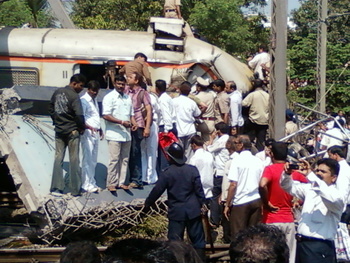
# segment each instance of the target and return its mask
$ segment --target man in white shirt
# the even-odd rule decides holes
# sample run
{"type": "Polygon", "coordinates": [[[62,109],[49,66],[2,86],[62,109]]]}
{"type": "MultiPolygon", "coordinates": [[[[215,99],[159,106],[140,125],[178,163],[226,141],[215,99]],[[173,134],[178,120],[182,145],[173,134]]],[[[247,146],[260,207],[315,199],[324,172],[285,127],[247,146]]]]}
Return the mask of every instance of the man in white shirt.
{"type": "Polygon", "coordinates": [[[341,192],[344,197],[345,207],[346,205],[345,211],[342,216],[341,222],[348,224],[350,223],[350,167],[346,161],[345,158],[344,150],[342,147],[338,146],[332,146],[327,150],[329,157],[330,158],[337,161],[339,164],[340,168],[338,177],[335,184],[336,184],[337,190],[341,192]]]}
{"type": "Polygon", "coordinates": [[[176,121],[177,125],[176,125],[178,133],[178,137],[182,144],[185,151],[185,155],[189,160],[190,154],[191,156],[190,141],[191,137],[196,134],[196,129],[194,124],[195,120],[195,117],[197,117],[202,113],[195,102],[187,97],[191,90],[191,84],[185,80],[180,86],[180,95],[173,99],[173,103],[176,114],[176,121]]]}
{"type": "Polygon", "coordinates": [[[248,64],[254,71],[255,74],[256,72],[259,76],[259,79],[264,80],[264,77],[262,65],[265,64],[269,64],[270,62],[270,55],[265,51],[267,50],[266,47],[262,46],[259,47],[259,52],[258,54],[254,56],[254,58],[249,61],[248,64]]]}
{"type": "Polygon", "coordinates": [[[160,99],[158,99],[161,112],[159,123],[160,132],[171,132],[175,134],[177,137],[176,124],[176,114],[174,110],[173,100],[172,99],[166,92],[166,82],[163,80],[158,80],[155,82],[156,92],[159,98],[160,99]]]}
{"type": "Polygon", "coordinates": [[[83,155],[82,162],[82,187],[84,191],[91,192],[95,192],[99,191],[99,187],[96,185],[95,174],[95,170],[97,163],[97,159],[99,140],[103,138],[103,133],[101,128],[99,111],[99,107],[96,98],[100,89],[99,82],[91,80],[87,85],[88,88],[86,93],[80,98],[83,110],[85,120],[85,124],[86,128],[81,138],[81,143],[83,155]]]}
{"type": "Polygon", "coordinates": [[[244,120],[242,114],[242,96],[241,92],[237,90],[237,85],[233,82],[232,81],[229,85],[230,91],[233,91],[229,94],[230,102],[230,123],[231,127],[236,127],[239,134],[240,132],[241,134],[244,123],[244,120]]]}
{"type": "Polygon", "coordinates": [[[195,135],[190,139],[190,144],[194,153],[194,154],[189,161],[189,164],[195,166],[198,170],[200,175],[205,197],[208,200],[214,196],[212,192],[214,184],[213,185],[214,173],[214,159],[211,153],[210,153],[203,148],[204,141],[199,135],[195,135]]]}
{"type": "Polygon", "coordinates": [[[255,154],[255,156],[259,158],[263,163],[264,167],[268,166],[272,164],[271,155],[271,147],[272,145],[275,141],[276,140],[272,138],[268,138],[265,142],[264,150],[261,151],[255,154]]]}
{"type": "Polygon", "coordinates": [[[284,172],[281,179],[281,187],[290,194],[304,201],[296,236],[297,242],[297,263],[311,263],[315,262],[322,263],[336,263],[336,257],[334,241],[340,219],[344,206],[344,199],[340,191],[338,191],[335,183],[339,173],[339,165],[337,161],[329,158],[325,158],[318,161],[315,173],[311,171],[310,163],[302,161],[301,169],[298,171],[306,175],[310,183],[302,183],[292,180],[291,175],[293,170],[289,168],[289,163],[285,164],[284,172]]]}
{"type": "MultiPolygon", "coordinates": [[[[324,150],[329,148],[332,146],[345,146],[345,144],[347,140],[348,139],[346,135],[340,128],[339,123],[342,127],[344,124],[343,120],[339,119],[338,122],[334,122],[334,124],[333,128],[330,129],[326,131],[326,132],[323,136],[321,142],[321,149],[324,150]]],[[[324,157],[328,157],[327,155],[324,157]]]]}
{"type": "MultiPolygon", "coordinates": [[[[226,162],[224,172],[221,189],[222,189],[221,198],[221,206],[223,206],[224,208],[227,199],[228,191],[230,183],[228,179],[228,174],[233,160],[239,156],[239,154],[236,150],[236,145],[238,142],[238,136],[236,135],[232,135],[234,136],[230,136],[226,143],[226,149],[228,150],[229,154],[229,160],[226,162]]],[[[221,224],[223,228],[223,239],[225,243],[229,243],[231,242],[231,238],[230,223],[225,216],[223,216],[221,222],[221,224]]]]}
{"type": "Polygon", "coordinates": [[[341,119],[341,121],[342,119],[345,125],[346,122],[346,118],[344,116],[344,112],[341,110],[339,110],[337,116],[334,118],[337,120],[341,119]]]}
{"type": "Polygon", "coordinates": [[[161,114],[161,110],[160,108],[157,94],[150,90],[149,89],[150,100],[152,108],[152,124],[150,127],[150,136],[141,141],[141,149],[145,149],[141,151],[142,161],[142,180],[144,184],[154,184],[158,179],[158,174],[156,168],[157,164],[158,142],[159,125],[159,121],[161,114]]]}
{"type": "MultiPolygon", "coordinates": [[[[338,190],[344,198],[344,202],[345,206],[342,214],[337,233],[337,239],[340,240],[347,236],[350,240],[347,226],[350,221],[350,202],[349,198],[350,182],[350,167],[346,161],[345,156],[344,149],[339,146],[331,146],[327,151],[329,158],[336,160],[339,164],[340,168],[338,177],[336,181],[336,186],[338,190]],[[340,231],[343,233],[339,234],[339,232],[340,231]]],[[[344,252],[349,259],[350,253],[347,247],[344,252]]],[[[336,249],[338,249],[336,242],[336,249]]]]}
{"type": "Polygon", "coordinates": [[[131,143],[131,137],[130,130],[137,131],[137,125],[134,116],[134,112],[131,99],[128,95],[124,94],[126,82],[125,78],[122,76],[116,76],[115,81],[115,89],[106,95],[103,100],[103,117],[106,121],[106,132],[105,136],[108,144],[109,152],[109,162],[106,186],[109,191],[116,191],[117,188],[127,190],[129,186],[125,186],[125,182],[129,159],[131,143]]]}
{"type": "Polygon", "coordinates": [[[231,230],[231,238],[233,238],[239,231],[245,229],[249,226],[258,224],[261,220],[262,213],[261,208],[261,202],[258,189],[261,176],[264,168],[261,160],[254,156],[250,151],[252,146],[250,139],[247,135],[238,135],[238,142],[236,145],[236,149],[240,154],[232,163],[229,171],[228,178],[230,182],[224,213],[226,217],[230,222],[231,230]]]}
{"type": "Polygon", "coordinates": [[[226,147],[226,143],[229,138],[229,127],[225,122],[221,122],[214,125],[216,130],[211,134],[210,139],[208,143],[207,150],[213,154],[215,162],[215,173],[214,180],[213,197],[210,203],[210,207],[211,211],[210,219],[212,224],[217,227],[220,225],[222,214],[222,210],[218,200],[222,192],[222,182],[224,174],[225,165],[229,158],[229,153],[226,147]]]}
{"type": "MultiPolygon", "coordinates": [[[[159,106],[161,111],[159,123],[159,132],[163,132],[165,133],[172,132],[176,136],[178,136],[176,126],[176,116],[173,103],[173,99],[166,93],[166,82],[160,79],[155,82],[156,92],[158,95],[159,106]]],[[[165,169],[165,168],[169,166],[168,160],[166,159],[165,155],[160,146],[158,148],[158,158],[157,169],[158,173],[165,169]]]]}

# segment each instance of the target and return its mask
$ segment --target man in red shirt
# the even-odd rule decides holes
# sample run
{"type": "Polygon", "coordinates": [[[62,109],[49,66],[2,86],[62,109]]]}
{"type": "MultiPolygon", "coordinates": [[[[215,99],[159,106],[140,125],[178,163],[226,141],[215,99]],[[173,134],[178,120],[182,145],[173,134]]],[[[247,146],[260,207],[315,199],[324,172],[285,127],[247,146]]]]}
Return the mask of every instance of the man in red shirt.
{"type": "MultiPolygon", "coordinates": [[[[277,225],[286,235],[287,242],[290,252],[290,258],[289,262],[295,262],[296,245],[295,234],[296,234],[295,230],[294,217],[292,211],[293,206],[292,201],[293,197],[282,189],[280,186],[280,178],[284,168],[284,164],[286,163],[288,149],[286,144],[282,142],[276,142],[272,144],[271,151],[271,156],[273,164],[266,167],[260,180],[259,191],[264,207],[263,212],[263,223],[277,225]]],[[[292,174],[293,180],[299,181],[303,183],[308,183],[307,179],[301,173],[293,172],[292,174]]]]}

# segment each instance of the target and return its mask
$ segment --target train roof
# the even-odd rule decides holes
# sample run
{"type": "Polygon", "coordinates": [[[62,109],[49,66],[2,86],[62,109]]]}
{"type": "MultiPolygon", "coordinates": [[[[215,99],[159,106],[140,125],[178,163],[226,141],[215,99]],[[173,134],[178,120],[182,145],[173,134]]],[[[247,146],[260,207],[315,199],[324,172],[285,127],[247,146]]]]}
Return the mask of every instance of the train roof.
{"type": "Polygon", "coordinates": [[[34,28],[25,29],[4,27],[0,31],[0,56],[10,56],[48,58],[59,58],[103,61],[112,60],[122,60],[127,61],[132,60],[134,56],[137,52],[141,52],[147,55],[149,62],[170,63],[174,64],[197,63],[201,63],[209,65],[210,67],[214,66],[222,79],[226,81],[231,80],[235,81],[239,89],[244,93],[250,90],[251,86],[250,79],[252,76],[252,72],[247,65],[239,61],[219,48],[210,44],[193,37],[174,38],[183,45],[183,52],[156,49],[156,44],[159,40],[156,34],[151,32],[127,31],[105,30],[44,28],[40,29],[34,28]]]}

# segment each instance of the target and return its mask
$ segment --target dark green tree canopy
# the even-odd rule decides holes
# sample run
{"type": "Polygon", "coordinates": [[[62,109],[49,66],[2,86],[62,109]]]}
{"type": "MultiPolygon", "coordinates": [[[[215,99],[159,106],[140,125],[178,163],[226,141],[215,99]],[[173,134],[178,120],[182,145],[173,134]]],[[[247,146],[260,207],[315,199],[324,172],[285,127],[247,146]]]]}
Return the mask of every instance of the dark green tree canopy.
{"type": "MultiPolygon", "coordinates": [[[[231,53],[236,54],[243,54],[256,51],[258,44],[268,44],[268,33],[263,27],[261,22],[264,17],[260,16],[247,18],[242,15],[241,7],[246,7],[266,4],[264,0],[181,0],[182,5],[181,11],[184,18],[192,25],[211,43],[218,46],[231,53]]],[[[127,30],[125,29],[145,31],[147,28],[150,16],[163,16],[163,1],[145,0],[106,0],[102,1],[98,0],[76,0],[74,7],[73,20],[78,27],[85,28],[104,29],[127,30]]]]}
{"type": "Polygon", "coordinates": [[[40,0],[9,0],[5,1],[0,1],[0,25],[6,26],[10,26],[19,27],[26,23],[30,23],[34,27],[51,27],[53,19],[45,10],[46,1],[40,0]]]}
{"type": "MultiPolygon", "coordinates": [[[[327,66],[326,77],[328,94],[326,98],[327,105],[332,107],[336,110],[342,109],[350,113],[350,98],[347,91],[350,83],[350,68],[345,66],[350,59],[350,27],[349,4],[349,0],[329,0],[328,5],[327,34],[327,66]]],[[[308,104],[310,106],[315,105],[315,90],[317,83],[316,75],[317,55],[317,26],[319,22],[317,19],[317,1],[311,0],[305,0],[299,9],[293,12],[293,21],[297,24],[297,29],[293,32],[289,32],[288,52],[290,63],[290,76],[291,80],[302,80],[301,83],[307,82],[308,86],[300,87],[296,90],[291,91],[289,95],[299,102],[308,104]]]]}

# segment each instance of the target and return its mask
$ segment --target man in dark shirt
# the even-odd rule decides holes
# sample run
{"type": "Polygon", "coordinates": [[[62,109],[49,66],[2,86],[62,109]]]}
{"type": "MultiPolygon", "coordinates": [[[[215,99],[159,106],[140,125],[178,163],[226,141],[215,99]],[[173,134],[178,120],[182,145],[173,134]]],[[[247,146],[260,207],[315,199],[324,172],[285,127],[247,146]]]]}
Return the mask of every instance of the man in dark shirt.
{"type": "Polygon", "coordinates": [[[68,146],[70,162],[68,184],[69,191],[75,196],[80,194],[81,178],[79,163],[79,151],[80,135],[85,131],[85,122],[81,102],[78,94],[82,89],[87,79],[81,74],[76,74],[71,77],[69,85],[64,88],[57,89],[54,93],[50,101],[49,112],[55,127],[55,156],[51,186],[50,191],[53,195],[58,196],[62,195],[65,185],[62,168],[63,160],[67,146],[68,146]]]}
{"type": "Polygon", "coordinates": [[[151,192],[145,202],[145,208],[150,207],[167,189],[168,202],[167,200],[169,224],[168,229],[168,240],[183,240],[184,230],[186,229],[192,243],[198,254],[203,258],[204,256],[205,240],[203,227],[201,219],[201,210],[204,205],[205,197],[199,173],[196,167],[186,164],[185,163],[186,159],[183,148],[178,143],[172,143],[167,150],[170,166],[164,170],[152,191],[151,192]]]}

